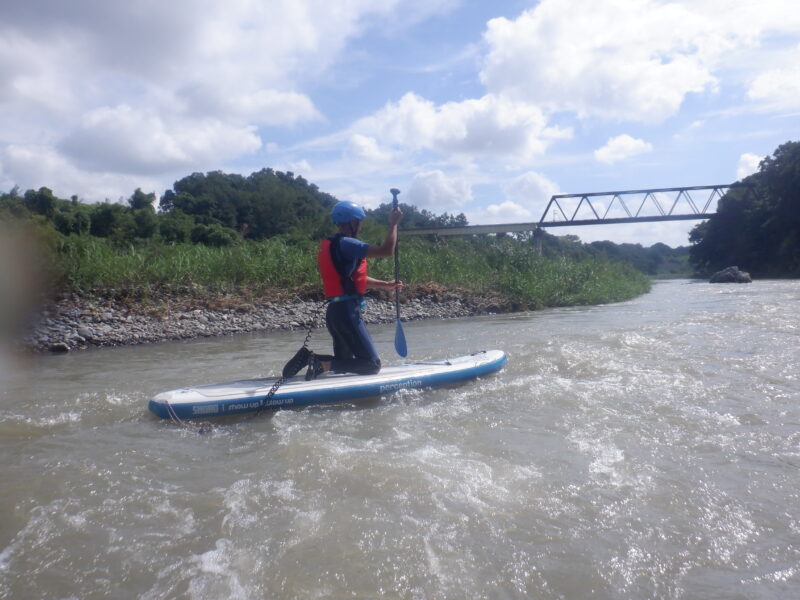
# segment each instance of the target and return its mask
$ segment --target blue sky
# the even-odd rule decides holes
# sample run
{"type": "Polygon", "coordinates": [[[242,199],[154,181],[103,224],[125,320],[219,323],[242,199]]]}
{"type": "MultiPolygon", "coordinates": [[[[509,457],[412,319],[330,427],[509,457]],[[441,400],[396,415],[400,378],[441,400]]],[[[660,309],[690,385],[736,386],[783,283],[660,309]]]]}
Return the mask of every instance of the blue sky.
{"type": "MultiPolygon", "coordinates": [[[[373,207],[390,199],[388,188],[400,187],[402,200],[436,212],[465,213],[472,224],[538,221],[551,194],[730,183],[756,170],[759,161],[783,142],[800,139],[800,13],[794,0],[739,1],[579,0],[506,1],[410,0],[193,0],[110,2],[106,0],[30,0],[0,3],[0,189],[51,187],[61,198],[76,194],[87,202],[128,198],[136,187],[160,195],[176,180],[195,171],[221,170],[246,174],[267,167],[299,174],[329,193],[373,207]]],[[[608,239],[619,242],[686,244],[693,222],[551,230],[579,235],[583,240],[608,239]]]]}

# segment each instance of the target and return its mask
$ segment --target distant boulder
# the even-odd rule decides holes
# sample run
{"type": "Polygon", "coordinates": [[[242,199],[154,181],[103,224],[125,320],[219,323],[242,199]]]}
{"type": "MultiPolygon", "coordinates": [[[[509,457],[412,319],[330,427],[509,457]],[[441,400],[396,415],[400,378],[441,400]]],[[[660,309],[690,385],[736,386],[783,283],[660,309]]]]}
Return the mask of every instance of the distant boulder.
{"type": "Polygon", "coordinates": [[[737,266],[730,266],[725,269],[713,274],[708,282],[713,283],[751,283],[752,281],[749,273],[741,271],[737,266]]]}

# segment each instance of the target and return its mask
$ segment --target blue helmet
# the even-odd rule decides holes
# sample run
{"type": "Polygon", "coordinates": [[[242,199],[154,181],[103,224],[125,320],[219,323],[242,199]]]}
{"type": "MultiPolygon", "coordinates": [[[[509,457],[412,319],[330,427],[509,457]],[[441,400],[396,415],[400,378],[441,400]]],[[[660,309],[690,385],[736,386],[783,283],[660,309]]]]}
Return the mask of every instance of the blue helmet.
{"type": "Polygon", "coordinates": [[[364,210],[357,204],[351,201],[341,201],[334,206],[331,214],[333,222],[339,224],[347,223],[352,219],[363,220],[365,216],[364,210]]]}

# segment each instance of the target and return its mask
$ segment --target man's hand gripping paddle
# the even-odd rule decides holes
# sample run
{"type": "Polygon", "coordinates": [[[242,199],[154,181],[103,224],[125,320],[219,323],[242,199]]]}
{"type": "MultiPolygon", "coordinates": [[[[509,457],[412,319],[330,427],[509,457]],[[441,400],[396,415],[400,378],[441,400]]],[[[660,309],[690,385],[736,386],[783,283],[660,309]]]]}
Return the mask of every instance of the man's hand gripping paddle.
{"type": "MultiPolygon", "coordinates": [[[[404,333],[400,318],[399,294],[399,290],[396,286],[395,291],[396,319],[396,327],[394,343],[395,349],[398,355],[402,357],[406,357],[408,352],[404,333]]],[[[399,238],[396,242],[394,252],[395,282],[399,282],[399,238]]],[[[393,197],[392,205],[395,210],[398,205],[397,195],[401,192],[399,189],[393,188],[389,190],[393,197]]]]}

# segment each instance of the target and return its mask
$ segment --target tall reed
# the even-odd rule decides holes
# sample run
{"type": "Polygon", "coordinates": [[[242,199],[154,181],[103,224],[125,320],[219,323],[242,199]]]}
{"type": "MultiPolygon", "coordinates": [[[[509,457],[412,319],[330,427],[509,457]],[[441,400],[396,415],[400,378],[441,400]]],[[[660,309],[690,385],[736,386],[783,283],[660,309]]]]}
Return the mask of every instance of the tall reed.
{"type": "MultiPolygon", "coordinates": [[[[59,254],[68,287],[73,290],[98,291],[123,288],[146,292],[165,287],[198,286],[210,292],[277,289],[290,290],[320,287],[316,264],[316,242],[276,238],[221,248],[184,244],[169,245],[156,243],[118,247],[104,239],[85,236],[71,236],[62,240],[59,254]]],[[[477,238],[438,240],[409,238],[400,240],[400,277],[408,284],[435,284],[477,293],[496,293],[504,296],[521,308],[599,303],[622,300],[647,291],[650,281],[642,274],[624,265],[592,259],[581,260],[541,256],[528,244],[507,238],[477,238]]],[[[370,275],[382,279],[394,278],[394,263],[390,258],[370,261],[370,275]]]]}
{"type": "MultiPolygon", "coordinates": [[[[401,278],[411,283],[437,283],[477,292],[495,292],[505,296],[523,308],[535,308],[609,302],[623,300],[648,291],[651,283],[646,276],[626,265],[591,258],[581,259],[542,256],[536,252],[530,244],[507,238],[478,238],[430,242],[415,240],[404,243],[401,255],[401,278]]],[[[379,265],[376,270],[381,276],[391,276],[385,263],[379,265]]]]}
{"type": "Polygon", "coordinates": [[[150,289],[163,286],[173,287],[195,285],[217,290],[233,289],[242,287],[261,288],[298,287],[316,278],[313,244],[308,243],[304,246],[292,246],[280,240],[273,239],[258,243],[246,243],[236,246],[217,248],[188,244],[151,244],[140,246],[117,247],[103,239],[88,237],[70,237],[63,245],[61,255],[66,264],[68,284],[71,288],[81,290],[99,290],[119,287],[150,289]]]}

